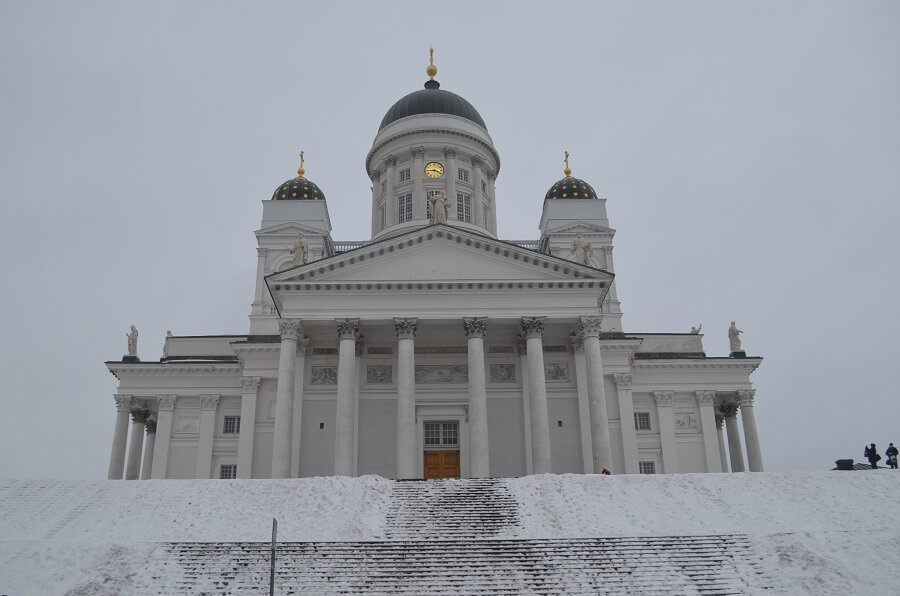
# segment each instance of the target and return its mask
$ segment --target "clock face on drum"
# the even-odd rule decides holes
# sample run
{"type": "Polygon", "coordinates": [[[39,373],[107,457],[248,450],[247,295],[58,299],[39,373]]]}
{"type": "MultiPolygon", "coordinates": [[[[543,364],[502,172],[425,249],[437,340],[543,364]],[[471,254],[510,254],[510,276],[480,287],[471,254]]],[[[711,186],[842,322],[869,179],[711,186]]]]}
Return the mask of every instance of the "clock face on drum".
{"type": "Polygon", "coordinates": [[[424,171],[426,175],[430,178],[438,178],[442,176],[444,172],[444,168],[443,165],[437,162],[430,162],[425,166],[424,171]]]}

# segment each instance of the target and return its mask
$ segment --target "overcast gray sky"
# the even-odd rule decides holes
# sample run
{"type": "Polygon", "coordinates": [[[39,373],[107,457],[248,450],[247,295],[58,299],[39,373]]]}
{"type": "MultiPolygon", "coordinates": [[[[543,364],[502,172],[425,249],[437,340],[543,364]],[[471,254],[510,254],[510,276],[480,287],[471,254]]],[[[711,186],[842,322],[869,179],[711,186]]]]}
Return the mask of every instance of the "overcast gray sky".
{"type": "Polygon", "coordinates": [[[422,87],[429,46],[434,45],[442,88],[461,94],[480,110],[502,159],[497,188],[500,237],[535,240],[544,193],[562,174],[562,153],[569,150],[573,170],[607,199],[626,332],[681,332],[702,321],[708,355],[728,355],[726,327],[736,319],[748,353],[766,358],[753,378],[764,459],[768,470],[825,469],[844,456],[861,460],[864,442],[900,442],[898,272],[900,207],[900,5],[896,2],[797,2],[530,2],[4,2],[0,5],[0,224],[2,415],[0,419],[0,478],[105,478],[113,428],[115,380],[102,363],[122,356],[129,324],[140,329],[139,354],[145,361],[159,358],[166,329],[179,334],[246,333],[253,292],[261,202],[295,172],[297,151],[305,149],[307,176],[324,189],[337,240],[369,238],[370,193],[363,162],[384,113],[398,98],[422,87]]]}

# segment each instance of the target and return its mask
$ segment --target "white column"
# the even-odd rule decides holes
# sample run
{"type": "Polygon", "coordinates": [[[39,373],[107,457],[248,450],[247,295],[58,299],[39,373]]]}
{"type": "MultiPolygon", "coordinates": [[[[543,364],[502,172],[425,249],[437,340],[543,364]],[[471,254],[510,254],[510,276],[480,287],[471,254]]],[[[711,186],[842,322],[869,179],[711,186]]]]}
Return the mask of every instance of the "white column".
{"type": "Polygon", "coordinates": [[[116,416],[110,458],[108,473],[108,479],[122,479],[123,475],[125,460],[128,429],[128,422],[132,399],[130,395],[114,395],[116,407],[116,416]]]}
{"type": "Polygon", "coordinates": [[[256,314],[264,314],[262,305],[264,297],[265,281],[265,268],[267,249],[262,247],[258,247],[257,250],[258,259],[256,281],[256,289],[254,298],[253,311],[256,314]]]}
{"type": "Polygon", "coordinates": [[[173,420],[173,415],[176,399],[176,395],[159,395],[157,398],[157,411],[156,440],[154,449],[151,478],[156,479],[164,479],[167,475],[168,456],[171,437],[171,432],[173,420]]]}
{"type": "Polygon", "coordinates": [[[704,447],[706,466],[707,472],[722,472],[721,465],[721,461],[718,450],[718,440],[716,432],[716,426],[714,404],[716,393],[715,391],[696,391],[695,394],[698,402],[700,413],[700,418],[704,447]]]}
{"type": "Polygon", "coordinates": [[[664,473],[678,473],[677,452],[677,446],[675,442],[673,407],[673,391],[654,391],[653,394],[657,404],[657,412],[662,450],[664,473]]]}
{"type": "Polygon", "coordinates": [[[145,423],[145,430],[146,436],[141,469],[141,474],[140,478],[143,480],[150,479],[155,449],[155,445],[157,421],[155,417],[150,416],[145,423]]]}
{"type": "Polygon", "coordinates": [[[290,476],[291,464],[291,430],[293,414],[294,372],[298,339],[302,334],[302,321],[295,319],[280,319],[278,323],[281,340],[276,397],[273,444],[272,467],[271,478],[286,478],[290,476]]]}
{"type": "Polygon", "coordinates": [[[580,317],[579,330],[583,340],[587,369],[588,390],[591,416],[591,432],[593,451],[594,471],[599,474],[604,468],[612,472],[611,444],[608,414],[605,391],[599,335],[601,328],[601,317],[580,317]]]}
{"type": "Polygon", "coordinates": [[[522,389],[523,409],[524,437],[525,457],[526,469],[525,474],[530,475],[534,473],[533,466],[533,458],[531,428],[531,416],[530,412],[531,408],[529,386],[529,372],[526,340],[523,335],[516,336],[516,349],[520,359],[520,368],[522,389]]]}
{"type": "Polygon", "coordinates": [[[456,148],[445,147],[444,152],[447,163],[447,167],[445,171],[447,175],[447,198],[450,203],[450,207],[449,220],[458,220],[456,188],[457,174],[456,157],[456,148]]]}
{"type": "Polygon", "coordinates": [[[486,331],[486,317],[463,318],[467,342],[468,381],[469,401],[469,443],[470,465],[469,476],[475,478],[490,478],[490,463],[486,392],[486,381],[483,337],[486,331]]]}
{"type": "Polygon", "coordinates": [[[354,417],[354,410],[355,406],[354,393],[356,369],[356,342],[359,331],[359,319],[348,319],[336,320],[340,340],[339,349],[335,436],[334,471],[335,476],[349,476],[353,475],[354,417]]]}
{"type": "Polygon", "coordinates": [[[482,167],[485,161],[480,156],[474,155],[471,159],[473,169],[472,174],[473,178],[471,179],[473,186],[472,201],[473,217],[472,221],[477,225],[487,228],[488,225],[484,218],[484,210],[483,205],[486,201],[484,200],[481,186],[482,174],[482,167]]]}
{"type": "Polygon", "coordinates": [[[570,336],[570,342],[573,348],[574,356],[577,395],[578,399],[579,425],[581,440],[581,450],[583,474],[594,474],[593,449],[587,375],[587,367],[582,338],[577,333],[570,336]]]}
{"type": "Polygon", "coordinates": [[[487,172],[488,181],[489,203],[490,218],[491,218],[489,229],[493,234],[497,235],[496,207],[495,190],[495,181],[498,173],[492,171],[487,172]]]}
{"type": "Polygon", "coordinates": [[[748,467],[750,472],[763,472],[763,464],[759,439],[756,424],[753,406],[755,394],[755,390],[739,390],[737,392],[740,403],[740,408],[747,453],[748,467]]]}
{"type": "Polygon", "coordinates": [[[144,425],[149,414],[149,412],[142,401],[137,400],[132,403],[131,415],[132,417],[132,426],[125,477],[126,480],[139,479],[144,435],[144,425]]]}
{"type": "Polygon", "coordinates": [[[385,158],[386,178],[386,195],[385,199],[386,211],[386,228],[396,224],[398,220],[397,209],[396,182],[396,159],[394,155],[389,155],[385,158]]]}
{"type": "Polygon", "coordinates": [[[737,404],[731,403],[727,403],[720,406],[720,410],[724,414],[727,434],[728,447],[732,472],[741,472],[745,471],[740,435],[736,417],[738,409],[737,404]]]}
{"type": "Polygon", "coordinates": [[[521,324],[526,340],[529,375],[529,390],[531,405],[530,412],[531,418],[533,470],[535,474],[551,473],[551,456],[549,432],[549,420],[543,352],[542,338],[545,317],[522,317],[521,324]]]}
{"type": "Polygon", "coordinates": [[[715,419],[720,461],[722,472],[729,472],[728,456],[727,455],[725,445],[725,440],[723,432],[724,416],[717,414],[715,419]]]}
{"type": "Polygon", "coordinates": [[[622,437],[625,472],[629,474],[639,474],[639,462],[634,418],[632,389],[633,377],[629,374],[615,374],[615,378],[620,415],[620,422],[622,437]]]}
{"type": "Polygon", "coordinates": [[[398,339],[397,397],[397,433],[396,478],[401,479],[413,478],[417,476],[417,456],[418,448],[415,403],[414,352],[414,340],[417,329],[417,319],[395,318],[394,323],[395,332],[398,339]]]}
{"type": "Polygon", "coordinates": [[[310,342],[309,337],[297,340],[297,354],[295,359],[294,372],[291,436],[291,458],[290,477],[300,477],[300,451],[302,427],[303,401],[305,366],[305,360],[310,342]]]}
{"type": "Polygon", "coordinates": [[[241,407],[240,430],[238,440],[237,478],[244,479],[252,478],[253,449],[255,436],[255,424],[258,390],[261,380],[258,376],[242,377],[242,388],[241,407]]]}
{"type": "Polygon", "coordinates": [[[197,456],[195,478],[200,479],[208,479],[212,477],[212,457],[215,432],[216,412],[219,399],[219,395],[204,395],[200,396],[201,410],[199,428],[199,436],[197,456]]]}
{"type": "Polygon", "coordinates": [[[413,159],[413,164],[411,173],[413,184],[413,211],[412,215],[414,220],[424,220],[426,217],[426,205],[427,199],[424,187],[424,147],[415,147],[411,149],[411,155],[413,159]]]}

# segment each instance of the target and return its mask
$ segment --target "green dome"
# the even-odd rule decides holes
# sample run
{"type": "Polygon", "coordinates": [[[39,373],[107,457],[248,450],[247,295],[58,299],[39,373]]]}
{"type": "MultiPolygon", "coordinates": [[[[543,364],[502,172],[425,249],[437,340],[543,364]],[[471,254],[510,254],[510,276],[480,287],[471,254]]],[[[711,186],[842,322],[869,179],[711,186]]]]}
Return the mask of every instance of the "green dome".
{"type": "Polygon", "coordinates": [[[558,199],[598,199],[597,195],[591,185],[584,181],[570,176],[568,176],[554,183],[545,196],[545,200],[558,199]]]}
{"type": "Polygon", "coordinates": [[[325,200],[324,195],[317,185],[311,181],[301,176],[299,176],[285,182],[276,189],[272,196],[272,200],[325,200]]]}
{"type": "Polygon", "coordinates": [[[440,89],[438,81],[430,80],[425,83],[425,89],[410,93],[396,102],[386,113],[379,127],[379,131],[392,123],[405,117],[423,114],[449,114],[467,119],[487,130],[485,123],[476,109],[464,98],[454,93],[440,89]]]}

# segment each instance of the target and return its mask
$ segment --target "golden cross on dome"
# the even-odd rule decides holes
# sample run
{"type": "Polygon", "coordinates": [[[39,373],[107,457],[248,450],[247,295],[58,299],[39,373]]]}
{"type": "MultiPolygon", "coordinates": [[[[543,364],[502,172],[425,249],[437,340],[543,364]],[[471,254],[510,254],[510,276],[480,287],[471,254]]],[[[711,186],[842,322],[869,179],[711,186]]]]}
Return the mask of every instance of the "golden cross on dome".
{"type": "Polygon", "coordinates": [[[571,170],[569,166],[569,152],[565,151],[565,162],[566,168],[565,166],[564,172],[566,177],[571,177],[571,170]]]}
{"type": "Polygon", "coordinates": [[[430,78],[430,80],[434,80],[434,76],[437,74],[438,70],[433,61],[433,48],[430,48],[429,52],[430,52],[429,64],[426,68],[426,73],[430,78]]]}
{"type": "Polygon", "coordinates": [[[298,175],[299,178],[303,178],[305,173],[305,171],[303,167],[304,159],[304,151],[300,151],[299,155],[300,159],[300,166],[297,171],[298,175]]]}

